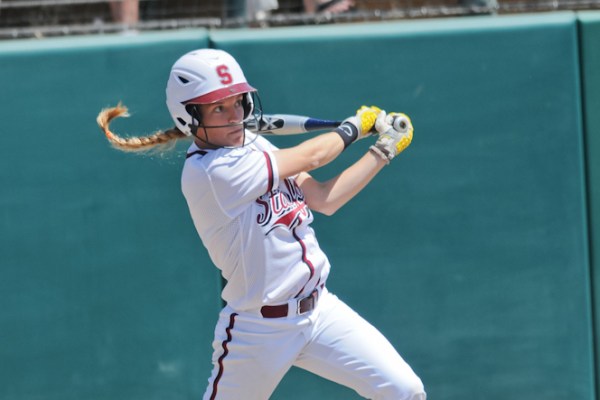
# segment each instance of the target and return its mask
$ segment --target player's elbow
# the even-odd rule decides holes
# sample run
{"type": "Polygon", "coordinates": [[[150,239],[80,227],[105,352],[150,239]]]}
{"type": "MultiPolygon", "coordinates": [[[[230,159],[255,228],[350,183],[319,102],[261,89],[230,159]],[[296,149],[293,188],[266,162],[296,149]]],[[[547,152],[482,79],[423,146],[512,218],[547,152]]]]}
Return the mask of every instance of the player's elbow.
{"type": "Polygon", "coordinates": [[[319,210],[320,213],[325,215],[328,216],[332,216],[338,210],[336,209],[330,208],[332,209],[327,208],[325,209],[319,210]]]}
{"type": "Polygon", "coordinates": [[[344,202],[340,197],[335,195],[332,191],[331,181],[325,182],[319,182],[308,175],[305,175],[305,179],[301,181],[300,185],[305,195],[305,201],[309,208],[314,211],[325,215],[330,216],[334,214],[343,206],[344,202]]]}
{"type": "Polygon", "coordinates": [[[324,201],[323,202],[311,203],[308,204],[311,209],[312,210],[324,215],[328,216],[332,216],[334,214],[339,210],[340,206],[339,206],[335,204],[324,201]]]}

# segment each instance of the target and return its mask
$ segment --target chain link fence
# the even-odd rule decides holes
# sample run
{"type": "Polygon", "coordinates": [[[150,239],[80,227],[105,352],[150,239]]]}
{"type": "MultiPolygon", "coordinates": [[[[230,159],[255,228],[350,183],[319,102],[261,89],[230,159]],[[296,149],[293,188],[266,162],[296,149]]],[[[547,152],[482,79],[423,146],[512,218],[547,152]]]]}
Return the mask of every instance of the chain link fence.
{"type": "Polygon", "coordinates": [[[133,34],[145,30],[163,30],[195,27],[220,28],[283,26],[441,17],[486,14],[501,14],[544,11],[600,9],[600,0],[0,0],[0,39],[35,37],[39,38],[66,35],[113,33],[118,32],[133,34]]]}

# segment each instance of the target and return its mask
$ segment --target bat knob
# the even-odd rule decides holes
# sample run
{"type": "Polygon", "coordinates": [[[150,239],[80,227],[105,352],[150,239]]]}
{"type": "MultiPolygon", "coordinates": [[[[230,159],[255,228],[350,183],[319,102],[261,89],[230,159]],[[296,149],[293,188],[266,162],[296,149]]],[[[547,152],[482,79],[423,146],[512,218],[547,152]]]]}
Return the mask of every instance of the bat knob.
{"type": "Polygon", "coordinates": [[[401,133],[403,133],[407,132],[410,125],[410,121],[409,121],[408,117],[407,117],[403,115],[394,115],[391,124],[394,129],[395,130],[401,133]]]}

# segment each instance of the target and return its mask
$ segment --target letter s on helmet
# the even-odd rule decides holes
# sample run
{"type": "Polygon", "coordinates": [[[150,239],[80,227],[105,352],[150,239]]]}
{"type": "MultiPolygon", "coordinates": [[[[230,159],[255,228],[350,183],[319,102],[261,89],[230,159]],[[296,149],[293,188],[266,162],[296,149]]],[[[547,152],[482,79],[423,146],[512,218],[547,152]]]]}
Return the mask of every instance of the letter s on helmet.
{"type": "Polygon", "coordinates": [[[213,49],[201,49],[187,53],[177,60],[171,70],[166,89],[166,101],[168,109],[178,129],[188,136],[192,135],[191,126],[198,125],[200,122],[190,114],[188,104],[209,104],[240,94],[245,94],[243,102],[244,106],[244,120],[252,115],[254,106],[251,93],[256,92],[256,89],[249,85],[240,66],[234,58],[225,51],[213,49]]]}

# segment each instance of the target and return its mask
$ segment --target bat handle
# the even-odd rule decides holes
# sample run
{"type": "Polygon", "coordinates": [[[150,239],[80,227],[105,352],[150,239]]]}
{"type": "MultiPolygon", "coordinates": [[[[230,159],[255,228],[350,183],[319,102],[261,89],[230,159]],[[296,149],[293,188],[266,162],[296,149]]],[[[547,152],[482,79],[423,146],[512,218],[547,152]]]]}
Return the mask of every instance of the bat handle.
{"type": "Polygon", "coordinates": [[[337,128],[341,123],[341,121],[333,120],[325,120],[312,118],[308,118],[304,124],[304,128],[308,131],[323,130],[337,128]]]}

